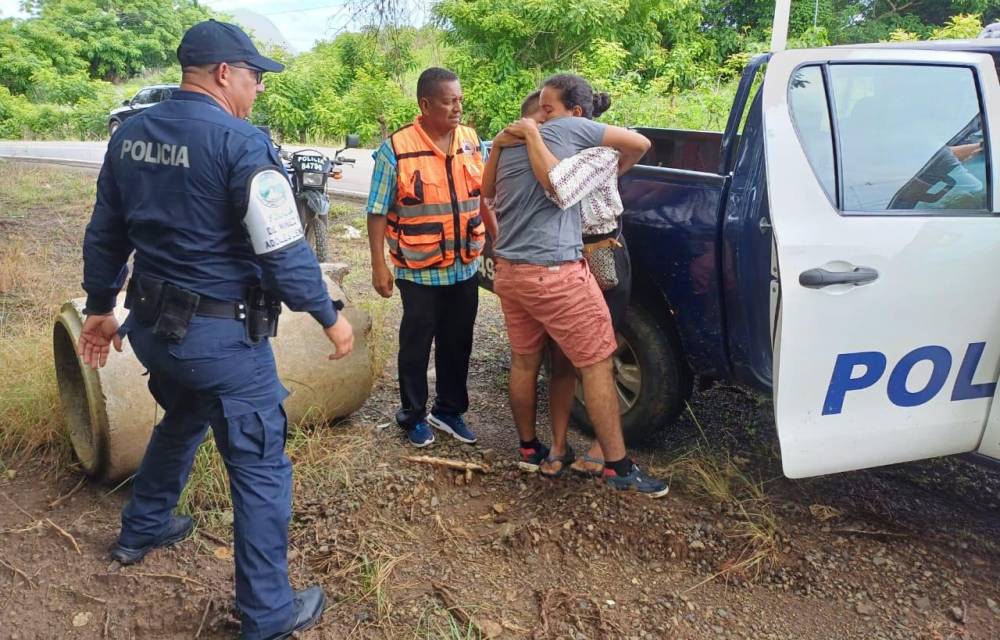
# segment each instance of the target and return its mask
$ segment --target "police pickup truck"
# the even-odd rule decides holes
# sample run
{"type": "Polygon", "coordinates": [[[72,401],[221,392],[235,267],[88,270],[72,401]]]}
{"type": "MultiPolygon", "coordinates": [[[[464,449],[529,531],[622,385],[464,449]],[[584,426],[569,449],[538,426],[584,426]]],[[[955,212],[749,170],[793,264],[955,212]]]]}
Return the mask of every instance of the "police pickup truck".
{"type": "MultiPolygon", "coordinates": [[[[1000,287],[992,283],[1000,268],[1000,43],[990,40],[858,45],[786,51],[754,57],[743,73],[724,133],[637,128],[654,143],[645,158],[621,179],[624,230],[633,265],[634,289],[615,362],[626,437],[633,444],[670,425],[691,392],[693,378],[733,382],[772,395],[785,475],[796,478],[966,452],[1000,460],[1000,405],[993,407],[1000,370],[1000,287]]],[[[485,287],[492,278],[493,263],[488,254],[480,270],[485,287]]],[[[585,410],[578,401],[573,414],[585,425],[585,410]]]]}

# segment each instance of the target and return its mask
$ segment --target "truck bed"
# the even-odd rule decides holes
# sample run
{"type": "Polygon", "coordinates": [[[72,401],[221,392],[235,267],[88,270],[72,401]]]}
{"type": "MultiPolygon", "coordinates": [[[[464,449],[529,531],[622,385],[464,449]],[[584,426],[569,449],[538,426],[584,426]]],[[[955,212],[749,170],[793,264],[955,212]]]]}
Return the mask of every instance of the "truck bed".
{"type": "Polygon", "coordinates": [[[719,172],[723,134],[714,132],[651,128],[635,128],[653,143],[641,161],[620,179],[620,192],[625,210],[622,220],[633,267],[633,303],[644,304],[667,304],[692,369],[708,376],[721,377],[728,375],[723,331],[722,296],[716,251],[726,180],[719,172]]]}
{"type": "Polygon", "coordinates": [[[645,156],[640,160],[639,164],[648,166],[669,168],[710,173],[717,173],[720,165],[720,153],[723,134],[719,132],[638,127],[634,129],[651,140],[652,146],[645,156]]]}

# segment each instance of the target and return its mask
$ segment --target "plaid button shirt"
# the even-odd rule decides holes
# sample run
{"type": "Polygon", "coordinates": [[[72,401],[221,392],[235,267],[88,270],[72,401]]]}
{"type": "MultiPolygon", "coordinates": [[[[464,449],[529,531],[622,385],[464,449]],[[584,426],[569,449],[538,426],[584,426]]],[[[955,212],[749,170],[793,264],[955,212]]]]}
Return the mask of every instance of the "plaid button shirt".
{"type": "MultiPolygon", "coordinates": [[[[367,206],[369,215],[385,215],[395,206],[397,191],[397,165],[390,141],[386,140],[373,154],[374,168],[367,206]]],[[[475,276],[479,267],[479,257],[467,265],[457,258],[452,265],[445,267],[432,267],[421,269],[414,269],[395,266],[396,278],[413,282],[417,284],[435,286],[456,284],[475,276]]],[[[482,142],[480,147],[483,159],[487,160],[488,150],[482,142]]]]}

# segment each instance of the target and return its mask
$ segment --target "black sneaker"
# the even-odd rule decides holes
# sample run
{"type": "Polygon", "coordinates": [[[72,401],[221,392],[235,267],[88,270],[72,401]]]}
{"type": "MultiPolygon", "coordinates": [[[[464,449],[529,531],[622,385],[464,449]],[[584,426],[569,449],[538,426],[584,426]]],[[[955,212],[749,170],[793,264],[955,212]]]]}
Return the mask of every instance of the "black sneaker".
{"type": "Polygon", "coordinates": [[[130,565],[140,562],[152,549],[170,546],[186,539],[193,532],[193,522],[191,518],[186,516],[171,516],[166,529],[159,539],[148,545],[136,548],[127,547],[116,543],[111,553],[111,558],[123,565],[130,565]]]}
{"type": "Polygon", "coordinates": [[[603,473],[604,482],[610,486],[620,490],[633,490],[653,498],[659,498],[667,495],[669,491],[669,486],[665,481],[651,477],[643,473],[637,465],[633,464],[631,472],[625,476],[618,476],[614,470],[606,467],[603,473]]]}
{"type": "Polygon", "coordinates": [[[517,465],[523,470],[530,472],[538,472],[541,463],[549,456],[550,450],[545,444],[538,443],[538,446],[527,448],[519,448],[520,460],[517,465]]]}

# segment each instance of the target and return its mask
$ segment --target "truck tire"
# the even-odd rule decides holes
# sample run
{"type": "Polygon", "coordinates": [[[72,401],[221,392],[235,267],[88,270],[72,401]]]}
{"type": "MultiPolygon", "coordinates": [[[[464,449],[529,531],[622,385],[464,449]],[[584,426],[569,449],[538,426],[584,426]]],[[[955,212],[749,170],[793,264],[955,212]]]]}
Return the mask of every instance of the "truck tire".
{"type": "MultiPolygon", "coordinates": [[[[632,304],[629,308],[623,325],[618,334],[619,347],[614,356],[615,379],[622,412],[622,428],[626,445],[632,447],[650,443],[658,434],[672,425],[681,411],[692,390],[692,376],[683,355],[677,333],[665,322],[658,322],[653,313],[643,306],[632,304]]],[[[593,437],[593,429],[584,406],[582,384],[578,380],[576,396],[572,410],[573,422],[582,433],[593,437]]]]}

